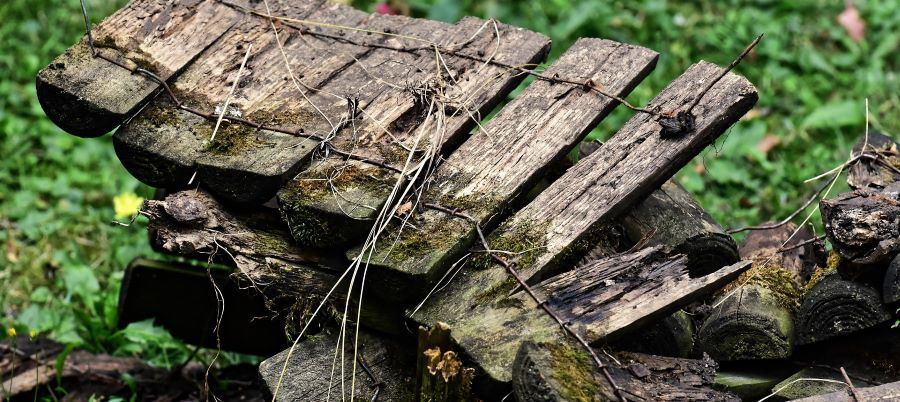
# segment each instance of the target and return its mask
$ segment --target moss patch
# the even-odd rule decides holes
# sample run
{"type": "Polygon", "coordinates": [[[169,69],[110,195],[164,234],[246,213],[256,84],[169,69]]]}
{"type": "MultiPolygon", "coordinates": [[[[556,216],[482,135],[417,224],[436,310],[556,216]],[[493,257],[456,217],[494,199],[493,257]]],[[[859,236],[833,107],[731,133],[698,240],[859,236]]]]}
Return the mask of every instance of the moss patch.
{"type": "MultiPolygon", "coordinates": [[[[488,240],[490,249],[503,252],[498,254],[514,262],[521,267],[531,266],[542,252],[546,244],[546,233],[531,223],[518,223],[513,226],[504,225],[499,232],[500,236],[491,236],[488,240]]],[[[491,267],[495,264],[490,255],[485,253],[472,259],[470,264],[477,269],[486,269],[491,267]]]]}
{"type": "Polygon", "coordinates": [[[727,285],[720,293],[727,294],[740,286],[749,285],[756,285],[770,290],[779,305],[792,311],[796,311],[799,307],[802,294],[793,281],[794,275],[778,264],[757,265],[741,274],[737,280],[727,285]]]}
{"type": "Polygon", "coordinates": [[[829,254],[826,265],[826,267],[817,267],[815,271],[812,274],[810,278],[804,286],[802,290],[802,296],[804,299],[822,279],[831,273],[836,271],[841,262],[841,258],[837,252],[832,250],[829,254]]]}
{"type": "Polygon", "coordinates": [[[559,385],[557,389],[564,400],[577,401],[598,401],[601,394],[601,389],[593,372],[590,357],[586,351],[574,348],[566,344],[546,344],[550,354],[553,373],[553,379],[559,385]]]}

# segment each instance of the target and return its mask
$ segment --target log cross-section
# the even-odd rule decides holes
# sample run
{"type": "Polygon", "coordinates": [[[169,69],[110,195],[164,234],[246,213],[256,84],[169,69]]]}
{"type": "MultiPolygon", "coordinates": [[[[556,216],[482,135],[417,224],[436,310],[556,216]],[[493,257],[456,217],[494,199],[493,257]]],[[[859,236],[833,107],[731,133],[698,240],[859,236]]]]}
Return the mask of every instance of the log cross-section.
{"type": "MultiPolygon", "coordinates": [[[[537,80],[504,108],[478,132],[451,155],[437,170],[423,199],[450,207],[458,208],[486,227],[519,195],[532,186],[546,167],[562,157],[618,104],[613,100],[583,88],[537,80]]],[[[398,225],[393,226],[377,243],[370,261],[371,278],[382,283],[372,287],[394,297],[414,298],[426,292],[441,273],[470,246],[476,237],[473,224],[435,210],[427,210],[414,217],[397,237],[398,225]]],[[[593,83],[611,93],[622,96],[630,92],[649,72],[655,65],[657,54],[644,48],[598,39],[581,39],[563,54],[544,74],[593,83]]]]}
{"type": "MultiPolygon", "coordinates": [[[[95,26],[92,33],[97,51],[104,56],[120,62],[128,68],[147,68],[166,81],[183,69],[241,18],[239,13],[215,0],[179,1],[133,0],[129,4],[95,26]]],[[[61,128],[72,134],[85,137],[100,136],[113,129],[133,113],[161,87],[158,83],[99,57],[93,57],[86,38],[70,48],[39,72],[36,81],[38,99],[49,118],[61,128]]]]}

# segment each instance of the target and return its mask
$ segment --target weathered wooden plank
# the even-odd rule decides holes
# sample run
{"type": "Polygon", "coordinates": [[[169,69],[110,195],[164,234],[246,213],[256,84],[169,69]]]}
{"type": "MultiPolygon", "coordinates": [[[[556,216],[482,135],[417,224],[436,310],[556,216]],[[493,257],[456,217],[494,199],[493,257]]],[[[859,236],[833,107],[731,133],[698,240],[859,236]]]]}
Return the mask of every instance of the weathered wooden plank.
{"type": "MultiPolygon", "coordinates": [[[[450,156],[436,171],[423,199],[460,209],[486,227],[519,195],[533,185],[547,166],[561,157],[618,104],[611,99],[580,88],[537,80],[500,111],[485,127],[486,132],[478,132],[450,156]]],[[[394,226],[381,236],[371,260],[372,279],[380,281],[377,287],[387,294],[408,299],[423,295],[445,270],[466,251],[475,239],[475,229],[471,223],[434,210],[426,210],[410,219],[411,226],[404,229],[397,239],[399,225],[394,226]]],[[[590,80],[613,94],[626,95],[655,65],[657,54],[647,49],[599,39],[580,39],[544,73],[549,76],[558,75],[574,80],[590,80]]]]}
{"type": "MultiPolygon", "coordinates": [[[[688,258],[688,267],[694,276],[702,276],[721,267],[735,263],[740,259],[736,244],[733,239],[699,204],[695,198],[673,179],[668,181],[631,209],[626,216],[602,229],[607,239],[613,237],[615,232],[621,231],[625,240],[621,242],[611,239],[615,244],[614,251],[624,251],[639,242],[647,246],[663,245],[671,252],[685,254],[688,258]]],[[[580,265],[607,255],[610,250],[608,241],[600,241],[579,261],[580,265]]],[[[580,157],[585,158],[601,147],[602,142],[594,141],[589,143],[583,143],[579,149],[580,157]]]]}
{"type": "Polygon", "coordinates": [[[801,288],[805,283],[802,275],[811,267],[811,246],[795,248],[785,252],[780,250],[787,241],[787,247],[801,243],[814,236],[807,230],[791,238],[797,228],[793,223],[773,229],[754,231],[745,237],[740,246],[741,257],[754,263],[754,267],[721,291],[712,311],[701,327],[698,334],[696,347],[698,351],[707,353],[715,359],[723,361],[786,358],[792,355],[794,344],[794,315],[800,304],[802,295],[801,288]]]}
{"type": "MultiPolygon", "coordinates": [[[[576,346],[559,343],[539,343],[525,342],[519,350],[514,365],[513,392],[519,402],[601,401],[618,400],[607,380],[591,362],[590,358],[576,346]]],[[[703,360],[671,358],[633,353],[618,353],[616,357],[622,364],[614,364],[608,369],[616,384],[627,392],[628,399],[660,401],[739,401],[736,396],[711,389],[716,371],[716,363],[707,357],[703,360]]]]}
{"type": "MultiPolygon", "coordinates": [[[[598,152],[581,161],[489,237],[490,248],[518,253],[515,260],[523,276],[535,282],[562,267],[592,245],[591,230],[614,219],[631,205],[668,179],[690,156],[695,155],[747,111],[756,100],[756,90],[744,79],[731,73],[717,83],[699,102],[695,131],[679,138],[659,138],[660,127],[653,117],[644,115],[635,116],[598,152]]],[[[515,350],[501,345],[516,344],[524,338],[538,339],[550,337],[557,332],[549,320],[524,295],[506,297],[516,286],[505,269],[483,258],[478,270],[462,270],[443,291],[431,297],[413,317],[420,323],[446,321],[453,327],[456,340],[481,366],[494,381],[508,381],[508,365],[515,350]]],[[[696,64],[659,95],[651,104],[668,111],[686,107],[699,95],[704,82],[718,75],[722,69],[706,63],[696,64]]],[[[658,296],[659,306],[646,296],[642,305],[650,310],[664,306],[671,312],[678,308],[677,304],[661,304],[696,296],[692,291],[709,290],[747,267],[740,263],[703,277],[674,283],[679,290],[658,296]]],[[[616,316],[606,317],[587,332],[599,336],[615,335],[642,320],[619,303],[616,316]]]]}
{"type": "MultiPolygon", "coordinates": [[[[121,60],[126,66],[146,68],[165,80],[171,78],[189,64],[205,49],[227,31],[241,17],[239,13],[215,0],[179,1],[132,0],[129,4],[104,20],[93,28],[94,43],[100,53],[115,60],[121,60]]],[[[131,115],[161,87],[158,83],[98,57],[92,57],[86,38],[70,48],[38,73],[36,84],[38,98],[45,112],[55,124],[72,134],[84,137],[99,136],[113,129],[131,115]]]]}
{"type": "MultiPolygon", "coordinates": [[[[335,354],[339,339],[337,328],[323,334],[301,341],[291,355],[282,383],[274,400],[281,401],[316,401],[325,400],[329,397],[340,400],[349,395],[353,372],[354,356],[352,332],[346,340],[345,351],[339,359],[335,354]]],[[[359,334],[358,353],[377,380],[373,380],[357,361],[355,390],[350,400],[412,401],[413,381],[415,362],[411,349],[399,342],[393,341],[362,329],[359,334]]],[[[274,393],[289,353],[287,349],[280,353],[262,362],[259,368],[263,386],[270,395],[274,393]]]]}
{"type": "Polygon", "coordinates": [[[807,295],[797,313],[796,344],[807,344],[869,328],[890,320],[892,315],[883,304],[878,290],[868,284],[846,280],[834,272],[820,280],[807,295]]]}
{"type": "MultiPolygon", "coordinates": [[[[849,387],[844,383],[845,379],[839,369],[819,366],[810,367],[804,368],[772,387],[772,391],[776,396],[785,400],[792,400],[846,390],[849,387]],[[821,379],[826,381],[818,381],[821,379]]],[[[847,374],[856,387],[869,387],[879,385],[881,383],[873,383],[861,378],[851,371],[847,370],[847,374]]]]}
{"type": "Polygon", "coordinates": [[[795,400],[795,402],[852,402],[860,400],[873,402],[878,401],[895,401],[900,399],[900,382],[895,382],[873,387],[865,387],[856,389],[859,399],[853,396],[848,388],[844,390],[823,395],[819,395],[795,400]]]}
{"type": "Polygon", "coordinates": [[[863,189],[843,194],[833,199],[821,200],[820,205],[825,231],[833,247],[844,259],[853,264],[872,267],[888,261],[900,251],[900,182],[895,182],[880,190],[863,189]]]}
{"type": "MultiPolygon", "coordinates": [[[[503,24],[496,25],[498,38],[491,23],[476,18],[466,17],[450,29],[430,29],[417,35],[441,45],[443,62],[437,65],[434,50],[426,46],[416,53],[418,57],[408,63],[413,69],[396,64],[378,63],[382,68],[373,74],[384,80],[415,87],[390,87],[385,95],[373,100],[366,110],[366,118],[359,122],[354,135],[335,138],[335,145],[343,149],[353,149],[358,156],[387,161],[401,167],[414,143],[419,151],[432,147],[440,152],[459,144],[465,134],[526,76],[505,66],[530,66],[542,61],[549,50],[550,40],[546,36],[503,24]],[[489,56],[494,65],[478,61],[489,56]],[[432,96],[426,91],[439,91],[432,96]]],[[[313,164],[279,192],[281,210],[296,240],[302,244],[321,247],[358,241],[367,233],[382,206],[386,203],[392,187],[402,176],[385,168],[358,162],[347,163],[332,158],[313,164]]]]}
{"type": "MultiPolygon", "coordinates": [[[[317,142],[305,138],[224,122],[212,141],[215,122],[176,107],[167,96],[161,94],[144,110],[115,133],[114,142],[119,159],[132,175],[151,186],[171,188],[185,188],[191,179],[204,183],[221,195],[237,201],[247,201],[227,192],[232,187],[223,187],[221,182],[230,180],[232,185],[244,185],[251,194],[254,190],[279,185],[298,170],[296,164],[278,163],[271,158],[282,156],[301,161],[308,159],[317,142]],[[229,161],[244,169],[243,176],[215,181],[218,166],[229,161]]],[[[248,46],[252,46],[252,54],[225,116],[232,115],[289,130],[326,135],[332,128],[317,111],[306,103],[304,94],[330,115],[335,112],[332,100],[317,92],[297,89],[284,65],[283,58],[268,20],[257,17],[248,17],[198,58],[171,86],[184,104],[205,113],[215,113],[225,102],[248,46]]],[[[319,88],[366,49],[327,38],[301,36],[298,32],[286,32],[281,38],[295,75],[312,88],[319,88]],[[320,53],[320,47],[332,48],[334,53],[320,53]]],[[[291,8],[291,17],[316,19],[327,23],[358,26],[368,15],[339,4],[322,7],[322,1],[313,1],[291,8]]],[[[269,199],[275,190],[270,190],[259,198],[269,199]]],[[[340,110],[346,111],[345,103],[340,110]]]]}
{"type": "MultiPolygon", "coordinates": [[[[265,296],[288,304],[287,308],[294,312],[303,306],[290,304],[301,303],[318,304],[332,287],[348,265],[340,255],[330,255],[314,250],[305,249],[295,246],[275,210],[236,211],[227,209],[205,192],[189,190],[171,194],[163,200],[152,200],[145,203],[144,214],[150,218],[149,228],[151,245],[160,252],[235,266],[238,274],[235,278],[244,286],[260,292],[265,296]]],[[[398,333],[404,330],[402,323],[402,306],[384,301],[367,292],[360,318],[365,325],[385,332],[398,333]]],[[[343,311],[343,303],[348,293],[349,282],[344,280],[331,297],[332,303],[343,311]]],[[[358,295],[360,290],[356,287],[352,293],[358,295]]],[[[350,302],[355,307],[358,303],[350,302]]]]}

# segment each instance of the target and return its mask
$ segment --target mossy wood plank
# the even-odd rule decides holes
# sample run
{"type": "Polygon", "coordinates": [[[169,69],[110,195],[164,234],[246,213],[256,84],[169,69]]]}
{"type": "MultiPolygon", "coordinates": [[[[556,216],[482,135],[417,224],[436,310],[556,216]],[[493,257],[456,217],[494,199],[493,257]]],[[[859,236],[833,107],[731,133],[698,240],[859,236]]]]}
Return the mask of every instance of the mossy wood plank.
{"type": "MultiPolygon", "coordinates": [[[[301,248],[294,244],[276,211],[263,208],[251,211],[229,210],[204,191],[187,190],[168,195],[165,199],[147,201],[144,210],[150,220],[149,229],[151,245],[159,252],[229,265],[237,268],[235,278],[242,285],[258,292],[275,303],[272,307],[276,310],[284,309],[297,310],[295,303],[318,304],[334,285],[348,264],[340,255],[329,255],[319,251],[301,248]]],[[[361,313],[362,324],[385,332],[398,333],[402,330],[402,307],[379,299],[367,293],[361,313]]],[[[332,295],[331,304],[343,310],[349,282],[345,280],[332,295]]],[[[349,304],[353,307],[357,306],[358,300],[349,304]]],[[[353,294],[359,294],[359,289],[355,289],[353,294]]]]}
{"type": "MultiPolygon", "coordinates": [[[[537,343],[527,342],[519,349],[514,366],[513,389],[517,401],[523,402],[604,401],[619,399],[600,370],[594,366],[587,353],[575,346],[563,343],[537,343]]],[[[717,366],[711,359],[697,360],[655,356],[636,353],[617,353],[617,363],[612,364],[608,371],[618,386],[627,391],[628,399],[660,401],[738,401],[737,396],[712,389],[717,366]]]]}
{"type": "MultiPolygon", "coordinates": [[[[543,35],[503,24],[498,24],[499,41],[490,22],[468,16],[452,27],[409,33],[441,44],[441,48],[454,50],[441,55],[443,61],[438,66],[433,48],[425,46],[407,56],[416,56],[404,64],[397,60],[386,60],[368,72],[382,80],[404,85],[388,87],[384,95],[372,101],[365,111],[366,117],[355,125],[355,135],[335,138],[335,145],[343,149],[353,149],[358,156],[385,161],[402,168],[410,149],[424,150],[433,147],[438,151],[452,148],[460,142],[465,134],[524,78],[524,74],[496,64],[485,64],[477,59],[488,57],[503,65],[528,66],[542,61],[549,50],[550,40],[543,35]],[[433,103],[430,95],[422,95],[422,89],[438,84],[444,95],[435,97],[439,102],[433,103]],[[461,57],[454,54],[468,55],[472,58],[461,57]]],[[[281,210],[296,240],[302,244],[319,247],[338,245],[360,240],[370,229],[378,212],[388,199],[392,187],[401,177],[398,173],[375,165],[330,158],[312,164],[278,192],[281,210]]],[[[388,58],[397,57],[388,53],[384,51],[388,58]]]]}
{"type": "MultiPolygon", "coordinates": [[[[301,162],[308,159],[316,145],[315,141],[225,121],[212,141],[215,122],[177,108],[165,94],[160,94],[150,105],[116,132],[114,142],[119,159],[130,173],[142,181],[155,187],[184,188],[192,177],[227,200],[242,202],[263,202],[271,197],[281,183],[295,173],[301,162]]],[[[302,131],[327,137],[332,127],[306,100],[304,94],[330,118],[339,118],[347,111],[346,100],[336,107],[334,98],[321,92],[295,86],[286,68],[269,21],[259,17],[249,16],[201,55],[171,86],[184,104],[206,113],[220,112],[233,85],[233,80],[250,45],[252,52],[226,113],[264,124],[296,132],[302,131]]],[[[286,30],[279,36],[295,77],[311,88],[320,90],[357,57],[361,57],[367,49],[340,41],[286,30]]],[[[341,25],[360,26],[369,14],[341,5],[322,6],[322,2],[313,1],[289,8],[292,18],[313,18],[319,21],[341,25]]]]}
{"type": "MultiPolygon", "coordinates": [[[[517,197],[534,184],[548,165],[560,159],[618,104],[611,99],[581,88],[536,80],[485,125],[485,132],[478,131],[437,168],[423,199],[459,209],[486,227],[517,197]]],[[[397,235],[398,225],[391,227],[375,246],[376,250],[370,261],[371,278],[381,282],[373,288],[392,296],[413,299],[425,293],[444,271],[468,249],[475,237],[475,229],[471,223],[434,210],[426,210],[410,219],[412,224],[397,235]]],[[[657,54],[647,49],[600,39],[581,39],[563,54],[544,74],[576,80],[589,80],[612,93],[623,96],[631,91],[655,65],[657,54]]]]}
{"type": "MultiPolygon", "coordinates": [[[[221,4],[217,0],[181,1],[132,0],[124,7],[93,27],[93,35],[97,50],[105,56],[122,61],[129,66],[141,67],[153,71],[162,79],[169,79],[183,69],[241,18],[240,13],[221,4]]],[[[46,114],[60,127],[72,134],[85,137],[99,136],[113,129],[131,115],[160,88],[159,84],[139,74],[132,74],[127,70],[106,60],[92,56],[86,38],[74,45],[38,73],[36,83],[38,98],[46,114]]]]}
{"type": "MultiPolygon", "coordinates": [[[[643,114],[635,116],[599,151],[581,161],[489,237],[491,248],[521,253],[515,259],[523,276],[536,283],[540,277],[566,268],[566,261],[577,260],[600,235],[591,231],[612,220],[665,181],[693,156],[722,133],[755,103],[757,96],[755,88],[743,78],[729,73],[703,97],[694,112],[697,116],[695,131],[678,138],[663,139],[659,135],[661,129],[654,118],[643,114]]],[[[521,292],[511,298],[507,296],[516,286],[505,269],[483,257],[474,261],[440,292],[432,296],[413,317],[420,323],[447,321],[454,330],[454,337],[476,360],[494,381],[508,381],[508,365],[515,350],[495,345],[519,341],[523,338],[540,339],[559,333],[552,322],[521,292]]],[[[723,70],[709,63],[700,63],[693,66],[652,101],[651,106],[669,111],[686,107],[699,95],[705,83],[723,70]]],[[[701,278],[686,277],[680,286],[709,290],[722,280],[746,268],[747,264],[739,263],[701,278]]],[[[606,329],[607,334],[629,327],[628,319],[621,319],[619,328],[615,325],[606,329]]],[[[626,317],[639,321],[641,317],[632,316],[623,307],[626,317]]],[[[699,294],[680,295],[678,301],[699,294]]],[[[616,318],[605,318],[604,322],[616,322],[616,318]]],[[[603,328],[593,328],[601,337],[603,328]]],[[[679,305],[665,305],[676,310],[679,305]]]]}

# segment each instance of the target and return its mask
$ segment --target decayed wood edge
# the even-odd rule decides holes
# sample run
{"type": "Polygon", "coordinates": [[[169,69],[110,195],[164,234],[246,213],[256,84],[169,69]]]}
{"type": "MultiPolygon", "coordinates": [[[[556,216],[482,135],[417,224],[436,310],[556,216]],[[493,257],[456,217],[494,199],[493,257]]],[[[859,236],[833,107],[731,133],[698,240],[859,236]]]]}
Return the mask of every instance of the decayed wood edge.
{"type": "Polygon", "coordinates": [[[797,314],[796,344],[807,344],[873,327],[890,320],[892,315],[883,304],[878,290],[868,284],[846,280],[836,273],[832,273],[819,281],[812,289],[803,301],[797,314]]]}
{"type": "MultiPolygon", "coordinates": [[[[423,199],[460,209],[477,220],[486,230],[507,213],[506,208],[541,177],[542,171],[555,161],[560,159],[618,104],[610,99],[581,89],[537,80],[499,112],[485,127],[491,135],[479,133],[467,140],[436,171],[431,188],[423,199]]],[[[389,295],[413,300],[426,292],[449,266],[468,250],[475,240],[475,229],[471,223],[438,211],[427,209],[415,215],[410,222],[417,230],[406,228],[395,243],[397,225],[393,226],[379,239],[370,266],[374,279],[383,280],[380,289],[389,295]]],[[[599,39],[580,39],[547,70],[546,74],[576,74],[586,79],[591,77],[607,90],[622,96],[629,93],[655,66],[658,55],[647,49],[599,39]],[[607,60],[591,61],[598,54],[608,55],[607,60]]],[[[354,256],[359,252],[354,249],[347,254],[354,256]]]]}
{"type": "Polygon", "coordinates": [[[827,236],[834,249],[845,259],[854,264],[872,266],[889,261],[900,249],[900,182],[894,182],[881,191],[857,190],[840,195],[832,199],[822,200],[820,206],[822,218],[827,236]]]}
{"type": "MultiPolygon", "coordinates": [[[[646,114],[637,114],[596,152],[577,164],[530,203],[492,233],[489,239],[492,248],[518,252],[533,249],[519,257],[523,276],[533,283],[552,275],[580,257],[588,248],[594,231],[607,222],[624,215],[631,206],[660,186],[750,109],[757,101],[757,93],[751,82],[730,72],[708,92],[694,111],[696,115],[695,130],[679,138],[661,138],[659,125],[654,117],[646,114]],[[523,238],[531,241],[509,248],[503,247],[509,243],[522,243],[523,238]]],[[[650,108],[670,111],[685,107],[700,95],[701,85],[696,84],[716,77],[723,69],[710,63],[700,62],[692,66],[651,101],[650,108]]]]}
{"type": "MultiPolygon", "coordinates": [[[[691,278],[686,271],[684,256],[679,257],[674,261],[663,259],[650,266],[639,265],[645,261],[638,256],[659,253],[659,248],[633,255],[612,257],[597,265],[615,270],[623,267],[622,261],[637,259],[638,265],[625,268],[618,274],[609,273],[608,280],[601,281],[592,289],[586,289],[579,297],[591,300],[591,306],[606,304],[605,315],[599,319],[581,316],[590,308],[570,306],[560,307],[561,300],[554,299],[554,293],[568,291],[570,295],[577,292],[557,282],[553,293],[538,286],[535,291],[546,296],[558,313],[572,324],[589,342],[615,341],[631,331],[669,314],[693,301],[706,296],[732,280],[749,266],[749,262],[740,262],[700,278],[691,278]],[[614,288],[631,282],[633,288],[620,289],[619,293],[603,296],[603,289],[610,280],[614,288]],[[647,271],[640,275],[666,279],[642,281],[629,274],[637,270],[647,271]],[[668,269],[670,276],[654,271],[654,269],[668,269]]],[[[482,374],[476,378],[482,387],[497,389],[510,381],[510,366],[520,343],[527,340],[538,341],[558,340],[565,337],[558,325],[523,292],[509,294],[516,284],[503,278],[495,288],[483,288],[455,289],[454,295],[440,294],[443,301],[439,306],[430,305],[411,317],[421,324],[445,321],[452,327],[454,341],[482,374]]],[[[497,275],[496,271],[475,271],[466,275],[481,277],[482,283],[491,283],[483,278],[497,275]]],[[[574,281],[576,277],[586,277],[590,273],[570,271],[571,277],[559,281],[574,281]]]]}
{"type": "MultiPolygon", "coordinates": [[[[322,179],[333,176],[337,162],[326,161],[311,165],[278,192],[283,217],[288,221],[295,239],[301,244],[318,247],[336,246],[360,241],[372,226],[379,211],[388,199],[392,184],[403,177],[389,170],[375,166],[367,167],[373,179],[366,177],[333,180],[329,183],[322,179]],[[384,178],[389,178],[391,186],[384,187],[384,178]]],[[[476,109],[469,113],[461,112],[449,115],[441,123],[444,127],[439,146],[444,155],[456,147],[477,124],[476,117],[485,116],[523,80],[526,75],[501,67],[488,64],[478,67],[478,62],[449,55],[447,68],[464,73],[448,91],[465,93],[465,87],[474,92],[476,109]],[[478,76],[470,76],[472,71],[478,72],[478,76]],[[496,82],[483,82],[486,78],[496,82]]],[[[499,23],[498,29],[504,41],[516,46],[503,48],[492,57],[505,64],[526,67],[536,65],[545,59],[550,50],[550,39],[544,35],[499,23]]],[[[437,130],[434,119],[417,122],[409,118],[421,120],[423,105],[406,100],[401,106],[408,107],[401,112],[393,111],[393,119],[383,122],[385,126],[404,129],[394,135],[408,143],[408,136],[423,131],[437,130]],[[402,128],[412,123],[412,129],[402,128]]],[[[449,42],[464,42],[485,23],[481,19],[466,17],[455,25],[452,34],[458,36],[449,42]]],[[[405,79],[412,82],[427,80],[433,67],[421,66],[422,71],[405,79]]],[[[423,62],[433,64],[430,57],[425,57],[423,62]]],[[[406,150],[396,149],[401,156],[406,150]]],[[[425,148],[427,144],[422,143],[418,148],[425,148]]],[[[427,135],[428,142],[434,135],[427,135]]],[[[441,38],[442,43],[449,38],[441,38]]]]}
{"type": "Polygon", "coordinates": [[[900,302],[900,254],[899,254],[893,258],[886,271],[882,291],[883,301],[887,304],[891,304],[900,302]]]}
{"type": "MultiPolygon", "coordinates": [[[[866,401],[894,401],[900,399],[900,382],[895,382],[873,387],[856,388],[856,391],[860,398],[866,401]]],[[[844,390],[823,395],[819,395],[795,400],[794,402],[850,402],[854,401],[854,397],[850,393],[849,389],[844,390]]]]}
{"type": "MultiPolygon", "coordinates": [[[[205,0],[198,4],[184,5],[190,10],[174,10],[170,8],[180,4],[162,6],[159,2],[132,0],[128,5],[105,19],[93,28],[97,50],[110,57],[121,60],[128,66],[151,68],[162,80],[170,79],[194,60],[205,49],[226,32],[240,18],[239,14],[215,0],[205,0]],[[152,26],[158,18],[165,25],[152,26]]],[[[96,137],[109,132],[134,113],[160,88],[159,84],[141,75],[135,74],[106,60],[92,56],[85,37],[55,59],[36,76],[36,86],[38,99],[47,116],[58,126],[73,135],[84,137],[96,137]]]]}
{"type": "Polygon", "coordinates": [[[801,243],[814,236],[806,229],[795,235],[797,225],[788,224],[773,229],[753,231],[744,238],[739,247],[742,258],[753,261],[754,267],[743,274],[734,282],[721,291],[711,313],[702,325],[698,333],[696,347],[698,351],[708,353],[715,359],[724,361],[786,358],[792,354],[794,345],[794,314],[801,302],[801,288],[805,283],[803,277],[813,266],[811,245],[782,252],[782,245],[789,241],[788,246],[801,243]]]}
{"type": "MultiPolygon", "coordinates": [[[[334,381],[328,386],[331,379],[336,347],[339,341],[338,329],[332,328],[319,335],[300,341],[292,352],[276,401],[324,401],[327,395],[340,399],[342,380],[347,394],[349,390],[354,360],[354,339],[348,336],[345,345],[346,349],[333,374],[334,381]]],[[[380,382],[376,383],[357,362],[355,393],[351,400],[372,400],[375,395],[382,401],[412,401],[415,359],[409,347],[405,344],[367,330],[360,330],[357,349],[362,360],[380,382]]],[[[271,396],[278,382],[290,349],[286,349],[262,362],[258,368],[263,388],[271,396]]]]}
{"type": "MultiPolygon", "coordinates": [[[[618,399],[587,355],[579,346],[562,343],[544,342],[540,343],[524,342],[518,351],[513,367],[513,392],[519,402],[548,402],[614,400],[618,399]]],[[[717,366],[708,356],[701,360],[663,357],[633,353],[619,353],[617,359],[622,364],[613,364],[609,371],[618,385],[629,392],[625,395],[656,401],[702,400],[707,401],[737,401],[736,396],[711,389],[717,366]]]]}
{"type": "Polygon", "coordinates": [[[850,165],[847,181],[849,186],[855,190],[866,188],[875,189],[883,188],[896,181],[900,181],[900,173],[896,173],[900,166],[900,151],[895,140],[879,132],[870,129],[867,134],[862,134],[852,149],[852,155],[870,154],[879,157],[880,161],[870,158],[861,158],[850,165]],[[866,149],[862,150],[865,144],[866,149]]]}
{"type": "MultiPolygon", "coordinates": [[[[258,204],[269,200],[283,182],[297,172],[301,163],[311,157],[317,141],[224,121],[217,133],[215,141],[210,141],[216,122],[177,107],[166,93],[161,93],[134,117],[120,127],[113,137],[117,156],[131,174],[148,185],[176,189],[188,187],[188,183],[202,183],[218,196],[231,202],[258,204]],[[279,163],[270,160],[276,155],[288,155],[294,163],[279,163]],[[237,172],[224,166],[229,162],[245,170],[237,172]]],[[[273,79],[274,71],[282,72],[287,79],[282,57],[266,20],[247,17],[203,52],[171,85],[174,92],[185,105],[205,113],[211,113],[226,100],[234,73],[222,73],[222,66],[239,66],[245,53],[234,49],[246,49],[248,40],[253,43],[254,51],[241,80],[247,84],[236,89],[228,113],[240,111],[242,116],[257,120],[265,116],[263,123],[284,129],[318,131],[325,123],[315,110],[303,108],[261,112],[251,107],[262,107],[245,99],[269,95],[266,99],[275,98],[269,106],[285,105],[285,99],[296,103],[305,102],[303,95],[297,92],[291,82],[273,79]]],[[[307,68],[293,68],[294,75],[308,75],[303,83],[317,89],[354,60],[350,57],[325,56],[314,62],[319,53],[312,51],[292,51],[295,46],[303,47],[312,42],[320,44],[314,37],[291,41],[285,48],[291,58],[307,68]],[[341,67],[330,68],[332,61],[341,67]]],[[[305,2],[290,9],[292,18],[315,18],[324,22],[355,26],[368,15],[343,5],[320,7],[322,0],[305,2]]],[[[323,42],[338,50],[355,48],[354,56],[360,56],[368,50],[329,39],[323,42]]],[[[332,103],[324,103],[318,93],[309,93],[324,108],[332,103]]]]}
{"type": "Polygon", "coordinates": [[[130,262],[125,272],[120,289],[117,313],[118,328],[125,328],[128,324],[152,318],[155,325],[164,327],[175,337],[192,344],[214,349],[266,356],[270,356],[290,345],[284,333],[285,324],[284,315],[276,314],[253,289],[243,288],[230,278],[231,270],[223,267],[211,267],[207,270],[198,266],[138,258],[130,262]],[[227,304],[217,321],[218,309],[213,281],[227,304]]]}
{"type": "MultiPolygon", "coordinates": [[[[150,244],[159,252],[237,267],[235,278],[241,285],[258,291],[260,296],[270,299],[279,311],[289,309],[288,313],[302,313],[300,303],[319,303],[335,283],[348,264],[340,255],[331,255],[321,250],[305,249],[295,245],[274,210],[233,211],[225,208],[208,194],[202,191],[187,190],[168,195],[164,200],[150,200],[145,203],[142,213],[149,218],[150,244]]],[[[367,290],[361,313],[361,320],[364,325],[387,333],[400,333],[406,329],[402,327],[402,306],[384,301],[373,295],[367,290]]],[[[343,281],[332,296],[332,304],[342,309],[348,292],[349,281],[343,281]]],[[[359,301],[354,298],[350,305],[354,308],[359,301]]],[[[359,288],[354,288],[353,294],[359,295],[359,288]]]]}
{"type": "MultiPolygon", "coordinates": [[[[672,252],[688,255],[688,268],[694,276],[702,276],[724,266],[735,263],[740,259],[735,241],[699,204],[695,198],[673,179],[666,182],[629,211],[628,215],[613,224],[607,225],[602,231],[608,233],[621,229],[626,239],[625,243],[633,245],[639,242],[647,246],[662,245],[672,252]]],[[[607,255],[612,250],[626,249],[630,247],[619,243],[611,250],[607,241],[600,241],[579,261],[578,266],[607,255]]],[[[581,144],[579,154],[582,159],[596,151],[603,144],[597,140],[581,144]]]]}

